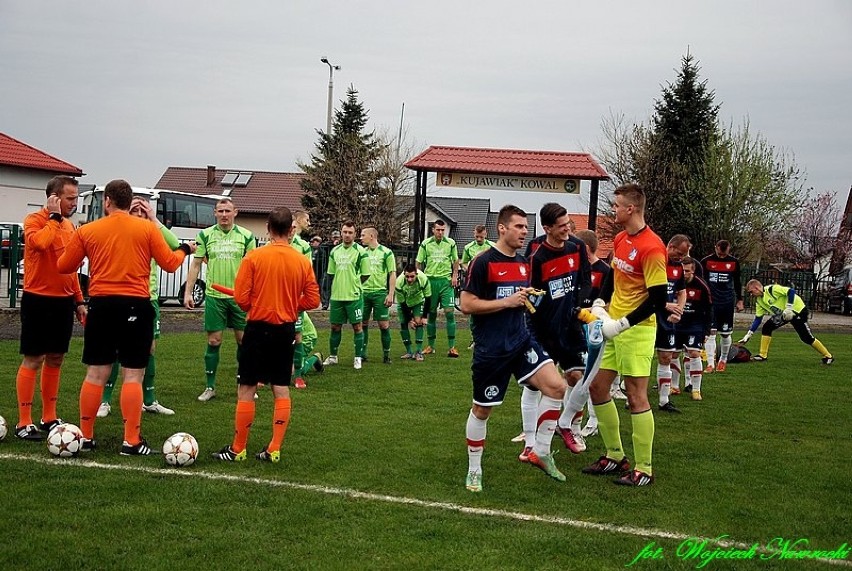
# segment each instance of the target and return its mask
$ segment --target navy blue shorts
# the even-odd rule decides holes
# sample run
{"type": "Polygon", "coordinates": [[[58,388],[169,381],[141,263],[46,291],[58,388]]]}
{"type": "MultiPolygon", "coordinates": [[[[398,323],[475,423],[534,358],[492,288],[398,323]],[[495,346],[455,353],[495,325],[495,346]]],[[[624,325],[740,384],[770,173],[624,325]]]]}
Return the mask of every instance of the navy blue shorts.
{"type": "Polygon", "coordinates": [[[513,354],[496,357],[483,358],[479,345],[475,346],[472,366],[473,396],[473,403],[482,406],[496,406],[502,404],[507,389],[510,376],[514,375],[519,385],[526,385],[529,378],[546,364],[554,362],[550,356],[532,336],[527,344],[523,345],[513,354]],[[479,350],[481,358],[476,358],[479,350]]]}

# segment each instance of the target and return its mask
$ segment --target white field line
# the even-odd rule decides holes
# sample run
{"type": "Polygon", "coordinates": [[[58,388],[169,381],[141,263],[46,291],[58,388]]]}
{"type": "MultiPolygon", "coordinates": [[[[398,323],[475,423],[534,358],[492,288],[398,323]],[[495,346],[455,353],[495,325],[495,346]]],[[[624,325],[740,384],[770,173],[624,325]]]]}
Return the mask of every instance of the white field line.
{"type": "MultiPolygon", "coordinates": [[[[0,453],[0,460],[26,461],[55,466],[77,467],[140,473],[158,476],[169,475],[219,481],[290,489],[378,502],[418,507],[435,510],[448,511],[477,516],[483,516],[556,525],[638,537],[683,541],[689,539],[709,542],[707,552],[717,548],[727,549],[732,548],[748,550],[753,544],[714,538],[708,538],[658,529],[600,523],[553,516],[547,516],[495,509],[472,507],[453,503],[432,501],[360,491],[349,488],[331,487],[278,480],[176,468],[157,468],[103,463],[79,458],[59,460],[47,457],[0,453]]],[[[852,568],[852,560],[819,559],[814,561],[852,568]]],[[[771,554],[766,548],[759,547],[756,553],[771,554]]]]}

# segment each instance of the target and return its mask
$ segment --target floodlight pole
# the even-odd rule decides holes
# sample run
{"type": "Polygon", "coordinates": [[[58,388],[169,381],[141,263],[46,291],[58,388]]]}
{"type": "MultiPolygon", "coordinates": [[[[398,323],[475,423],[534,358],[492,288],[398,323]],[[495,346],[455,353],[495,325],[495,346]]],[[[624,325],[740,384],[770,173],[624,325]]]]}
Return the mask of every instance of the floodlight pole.
{"type": "Polygon", "coordinates": [[[333,105],[333,72],[341,69],[341,66],[331,64],[327,57],[322,57],[320,61],[329,66],[329,82],[328,91],[327,114],[327,128],[326,133],[329,137],[331,134],[332,117],[333,105]]]}

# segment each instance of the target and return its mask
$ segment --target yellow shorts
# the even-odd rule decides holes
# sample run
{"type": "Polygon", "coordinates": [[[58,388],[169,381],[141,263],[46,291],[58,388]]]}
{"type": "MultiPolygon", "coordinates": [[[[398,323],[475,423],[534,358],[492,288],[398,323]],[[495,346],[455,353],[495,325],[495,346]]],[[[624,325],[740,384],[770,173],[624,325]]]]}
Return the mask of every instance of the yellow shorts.
{"type": "Polygon", "coordinates": [[[638,377],[650,377],[651,365],[655,350],[656,328],[650,326],[638,325],[630,328],[614,338],[607,341],[599,368],[616,371],[623,376],[638,377]]]}

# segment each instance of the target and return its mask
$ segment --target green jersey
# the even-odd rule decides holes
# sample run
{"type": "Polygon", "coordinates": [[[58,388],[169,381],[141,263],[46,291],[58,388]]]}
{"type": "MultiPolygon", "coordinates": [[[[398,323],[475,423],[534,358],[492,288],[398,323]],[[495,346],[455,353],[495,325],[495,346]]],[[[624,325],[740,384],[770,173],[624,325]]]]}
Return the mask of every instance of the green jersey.
{"type": "Polygon", "coordinates": [[[395,286],[395,293],[397,303],[411,307],[423,302],[426,298],[431,297],[432,293],[429,279],[422,271],[417,270],[416,280],[411,284],[408,284],[405,279],[405,274],[400,274],[397,279],[395,286]]]}
{"type": "MultiPolygon", "coordinates": [[[[150,300],[159,300],[159,268],[155,260],[151,259],[151,270],[149,284],[150,300]]],[[[159,229],[165,239],[171,250],[176,250],[180,244],[179,240],[172,231],[162,224],[159,229]]]]}
{"type": "Polygon", "coordinates": [[[211,285],[216,284],[228,287],[234,287],[235,278],[241,262],[246,253],[255,248],[256,243],[253,234],[245,228],[235,225],[227,232],[223,231],[218,224],[199,231],[196,242],[198,246],[194,258],[206,258],[207,265],[206,282],[206,295],[215,298],[228,298],[232,297],[213,289],[211,285]]]}
{"type": "Polygon", "coordinates": [[[367,265],[370,277],[363,285],[363,292],[371,292],[386,291],[390,288],[389,279],[389,274],[396,271],[396,263],[395,256],[392,251],[383,245],[379,244],[376,248],[370,249],[369,247],[365,248],[367,259],[367,265]]]}
{"type": "Polygon", "coordinates": [[[336,301],[352,301],[360,299],[363,290],[361,276],[369,276],[370,268],[366,260],[367,254],[360,245],[354,243],[348,247],[341,243],[334,247],[329,254],[327,273],[333,276],[330,299],[336,301]]]}
{"type": "Polygon", "coordinates": [[[469,243],[464,247],[462,256],[461,263],[465,265],[469,264],[474,257],[480,253],[489,249],[493,246],[493,242],[487,239],[486,238],[482,245],[478,244],[475,240],[469,243]]]}
{"type": "Polygon", "coordinates": [[[433,236],[423,241],[418,250],[416,262],[420,264],[425,274],[429,277],[440,277],[450,279],[452,276],[454,262],[459,260],[458,252],[455,241],[445,236],[439,243],[433,236]]]}
{"type": "MultiPolygon", "coordinates": [[[[764,288],[762,297],[756,298],[755,307],[755,313],[756,317],[762,317],[766,315],[771,315],[780,314],[786,307],[788,300],[788,294],[790,288],[774,284],[764,288]]],[[[805,308],[805,304],[799,296],[794,294],[793,309],[794,313],[799,313],[805,308]]]]}
{"type": "Polygon", "coordinates": [[[309,261],[313,262],[313,252],[311,247],[309,243],[302,238],[298,234],[294,234],[290,244],[295,249],[302,254],[306,256],[309,261]]]}

